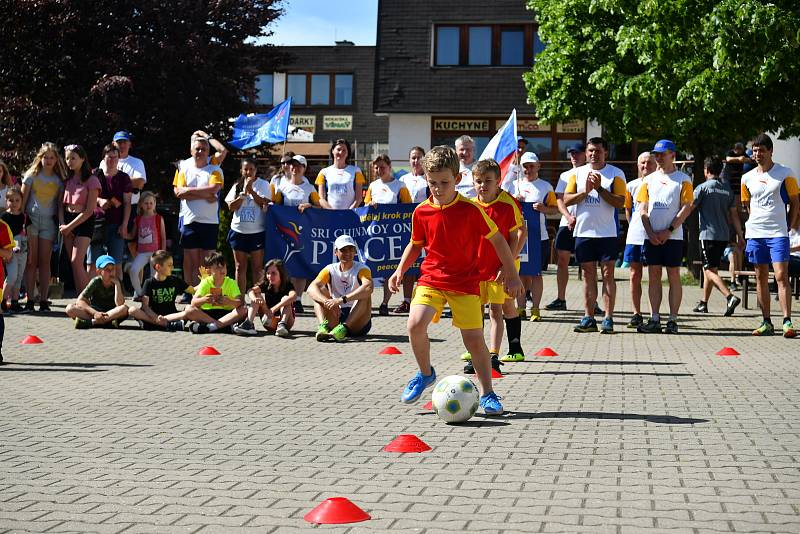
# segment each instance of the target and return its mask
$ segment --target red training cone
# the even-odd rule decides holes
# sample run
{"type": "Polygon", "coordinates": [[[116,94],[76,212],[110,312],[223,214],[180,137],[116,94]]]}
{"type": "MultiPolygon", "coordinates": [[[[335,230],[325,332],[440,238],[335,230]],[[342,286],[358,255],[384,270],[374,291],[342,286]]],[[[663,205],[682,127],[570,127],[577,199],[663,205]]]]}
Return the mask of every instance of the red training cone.
{"type": "Polygon", "coordinates": [[[28,335],[19,343],[24,344],[41,344],[44,342],[40,338],[34,335],[28,335]]]}
{"type": "Polygon", "coordinates": [[[491,373],[491,377],[494,378],[502,378],[504,375],[495,369],[493,368],[491,373]]]}
{"type": "Polygon", "coordinates": [[[558,354],[553,350],[549,347],[545,347],[535,353],[536,356],[549,357],[558,356],[558,354]]]}
{"type": "Polygon", "coordinates": [[[397,347],[391,346],[387,346],[387,347],[380,351],[379,354],[382,355],[395,355],[402,354],[402,353],[397,347]]]}
{"type": "Polygon", "coordinates": [[[433,408],[432,401],[429,401],[428,403],[423,406],[423,409],[428,410],[433,410],[433,408]]]}
{"type": "Polygon", "coordinates": [[[721,356],[736,356],[740,355],[740,353],[734,349],[730,347],[724,347],[724,348],[717,352],[716,355],[721,356]]]}
{"type": "Polygon", "coordinates": [[[222,354],[218,351],[212,346],[206,346],[202,348],[198,351],[198,355],[207,356],[213,356],[222,354]]]}
{"type": "Polygon", "coordinates": [[[339,524],[359,522],[371,519],[370,515],[353,503],[348,499],[344,497],[333,497],[327,499],[318,505],[304,516],[304,520],[310,523],[317,524],[339,524]]]}
{"type": "Polygon", "coordinates": [[[410,453],[417,453],[431,450],[431,447],[415,435],[411,434],[401,434],[393,440],[382,449],[385,452],[410,453]]]}

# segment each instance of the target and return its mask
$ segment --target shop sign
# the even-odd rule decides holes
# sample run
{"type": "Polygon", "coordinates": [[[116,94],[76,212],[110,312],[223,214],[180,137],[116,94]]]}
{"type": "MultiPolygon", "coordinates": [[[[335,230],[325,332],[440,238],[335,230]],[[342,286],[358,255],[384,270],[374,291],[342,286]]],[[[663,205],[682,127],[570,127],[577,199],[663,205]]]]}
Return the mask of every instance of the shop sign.
{"type": "MultiPolygon", "coordinates": [[[[551,130],[551,126],[543,123],[536,119],[518,119],[517,124],[517,132],[541,132],[545,131],[548,132],[551,130]]],[[[499,129],[505,121],[497,121],[497,128],[499,129]]]]}
{"type": "Polygon", "coordinates": [[[581,120],[575,120],[557,124],[557,133],[585,133],[585,121],[581,120]]]}
{"type": "Polygon", "coordinates": [[[323,117],[323,130],[352,130],[353,122],[352,115],[327,115],[323,117]]]}
{"type": "Polygon", "coordinates": [[[433,126],[433,131],[451,131],[474,132],[483,132],[489,130],[490,123],[490,119],[434,119],[433,126]]]}
{"type": "Polygon", "coordinates": [[[304,130],[313,134],[315,132],[316,116],[314,115],[290,115],[289,122],[290,127],[295,127],[304,130]]]}

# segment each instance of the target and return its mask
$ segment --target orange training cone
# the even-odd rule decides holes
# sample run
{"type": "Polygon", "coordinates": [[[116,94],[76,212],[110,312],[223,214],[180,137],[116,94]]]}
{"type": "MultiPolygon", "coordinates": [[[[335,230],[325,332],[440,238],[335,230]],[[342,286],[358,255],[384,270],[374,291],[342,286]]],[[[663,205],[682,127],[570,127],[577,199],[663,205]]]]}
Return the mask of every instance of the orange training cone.
{"type": "Polygon", "coordinates": [[[19,343],[24,344],[41,344],[44,342],[40,338],[34,335],[28,335],[19,343]]]}
{"type": "Polygon", "coordinates": [[[370,515],[353,503],[348,499],[344,497],[333,497],[327,499],[318,505],[304,516],[304,520],[310,523],[317,524],[341,524],[365,521],[371,519],[370,515]]]}
{"type": "Polygon", "coordinates": [[[397,347],[391,346],[387,346],[387,347],[380,351],[379,354],[382,355],[395,355],[402,354],[402,353],[397,347]]]}
{"type": "Polygon", "coordinates": [[[545,347],[535,353],[536,356],[549,357],[558,356],[558,355],[554,350],[549,347],[545,347]]]}
{"type": "Polygon", "coordinates": [[[433,410],[433,408],[432,401],[430,401],[422,407],[425,410],[433,410]]]}
{"type": "Polygon", "coordinates": [[[734,349],[730,347],[724,347],[724,348],[717,352],[716,355],[721,356],[736,356],[740,355],[740,353],[734,349]]]}
{"type": "Polygon", "coordinates": [[[220,355],[221,353],[216,349],[212,346],[206,346],[202,348],[198,351],[198,355],[207,356],[211,356],[220,355]]]}
{"type": "Polygon", "coordinates": [[[491,377],[494,378],[502,378],[504,375],[495,369],[493,368],[491,373],[491,377]]]}
{"type": "Polygon", "coordinates": [[[401,434],[393,440],[382,449],[385,452],[410,453],[417,453],[431,450],[431,447],[415,435],[411,434],[401,434]]]}

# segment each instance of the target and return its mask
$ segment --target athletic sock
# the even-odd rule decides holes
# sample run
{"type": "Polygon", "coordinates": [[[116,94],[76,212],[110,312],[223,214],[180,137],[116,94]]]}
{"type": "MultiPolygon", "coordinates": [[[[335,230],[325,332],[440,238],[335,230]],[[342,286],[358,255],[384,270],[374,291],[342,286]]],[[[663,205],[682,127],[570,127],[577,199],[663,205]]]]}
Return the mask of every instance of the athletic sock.
{"type": "Polygon", "coordinates": [[[208,328],[209,332],[213,332],[218,330],[218,328],[216,324],[214,323],[210,323],[209,325],[208,323],[208,328]]]}
{"type": "Polygon", "coordinates": [[[677,319],[677,315],[670,314],[668,320],[671,321],[676,321],[677,319]]]}
{"type": "Polygon", "coordinates": [[[522,351],[520,340],[521,336],[521,319],[520,316],[504,320],[509,344],[509,353],[514,354],[522,351]]]}
{"type": "Polygon", "coordinates": [[[410,303],[411,299],[409,298],[405,298],[402,300],[406,303],[410,303]]]}
{"type": "Polygon", "coordinates": [[[769,324],[772,324],[771,319],[771,317],[767,316],[765,317],[763,317],[763,321],[769,324]]]}
{"type": "MultiPolygon", "coordinates": [[[[783,322],[784,324],[788,322],[791,323],[792,321],[791,317],[789,316],[783,318],[783,322]]],[[[2,342],[2,338],[0,333],[0,343],[2,342]]]]}
{"type": "Polygon", "coordinates": [[[660,322],[660,314],[656,313],[655,313],[653,314],[652,315],[652,320],[655,322],[660,322]]]}

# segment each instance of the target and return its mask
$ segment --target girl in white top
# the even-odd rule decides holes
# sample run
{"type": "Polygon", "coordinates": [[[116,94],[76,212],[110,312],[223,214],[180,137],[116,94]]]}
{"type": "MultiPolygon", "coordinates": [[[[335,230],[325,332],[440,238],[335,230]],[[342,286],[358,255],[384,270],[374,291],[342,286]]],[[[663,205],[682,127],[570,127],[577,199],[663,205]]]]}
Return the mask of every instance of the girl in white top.
{"type": "MultiPolygon", "coordinates": [[[[387,155],[381,154],[374,159],[372,164],[376,179],[370,184],[365,197],[365,204],[372,206],[383,204],[412,203],[410,193],[403,182],[394,178],[391,171],[391,160],[387,155]]],[[[388,278],[383,279],[383,299],[379,309],[379,315],[385,316],[389,315],[388,303],[391,297],[391,293],[388,287],[388,278]]]]}
{"type": "MultiPolygon", "coordinates": [[[[540,164],[537,154],[530,152],[525,152],[519,161],[522,168],[522,178],[514,181],[509,185],[509,193],[521,202],[531,203],[534,210],[539,212],[541,264],[544,268],[548,264],[550,249],[545,215],[558,213],[556,197],[552,187],[547,181],[539,179],[540,164]]],[[[530,320],[536,322],[541,320],[540,306],[543,290],[543,279],[541,274],[533,276],[525,275],[520,276],[524,287],[531,292],[532,306],[530,320]]],[[[517,297],[517,307],[525,309],[525,294],[523,293],[517,297]]]]}
{"type": "Polygon", "coordinates": [[[233,250],[236,270],[235,278],[242,294],[246,292],[247,262],[249,256],[253,280],[261,280],[264,261],[264,235],[265,225],[264,214],[273,196],[271,187],[267,181],[256,176],[256,165],[254,160],[247,158],[242,160],[240,177],[228,193],[225,200],[232,215],[231,226],[227,238],[233,250]]]}
{"type": "MultiPolygon", "coordinates": [[[[273,196],[274,203],[279,205],[294,206],[301,212],[308,208],[320,206],[318,193],[312,185],[306,180],[304,175],[307,165],[306,157],[299,155],[294,155],[289,162],[287,174],[281,181],[273,196]]],[[[300,314],[303,310],[301,300],[309,279],[291,276],[291,282],[295,289],[297,297],[294,303],[295,312],[300,314]]]]}
{"type": "MultiPolygon", "coordinates": [[[[409,158],[410,172],[402,176],[400,179],[406,186],[409,191],[413,203],[418,204],[425,200],[429,195],[429,190],[422,166],[422,160],[425,154],[425,150],[422,147],[416,146],[410,149],[409,158]]],[[[396,307],[393,311],[395,313],[410,313],[410,304],[413,292],[414,285],[417,279],[415,275],[406,274],[403,278],[403,302],[396,307]]]]}
{"type": "Polygon", "coordinates": [[[399,178],[404,183],[410,194],[413,203],[418,204],[426,199],[428,195],[428,186],[422,166],[422,160],[425,154],[425,150],[417,145],[410,150],[409,157],[410,172],[399,178]]]}
{"type": "Polygon", "coordinates": [[[320,205],[326,209],[352,209],[357,207],[361,204],[363,191],[366,181],[360,168],[349,163],[352,152],[348,141],[339,138],[332,145],[330,153],[334,163],[320,171],[315,181],[320,198],[320,205]]]}

